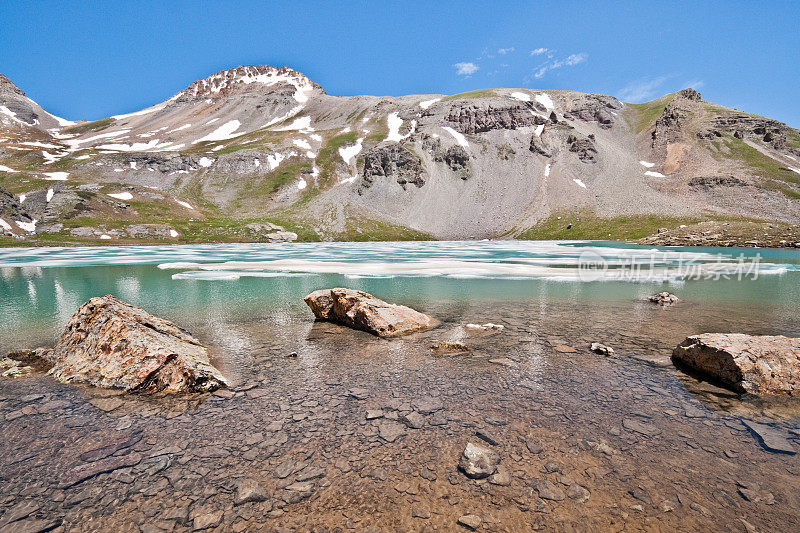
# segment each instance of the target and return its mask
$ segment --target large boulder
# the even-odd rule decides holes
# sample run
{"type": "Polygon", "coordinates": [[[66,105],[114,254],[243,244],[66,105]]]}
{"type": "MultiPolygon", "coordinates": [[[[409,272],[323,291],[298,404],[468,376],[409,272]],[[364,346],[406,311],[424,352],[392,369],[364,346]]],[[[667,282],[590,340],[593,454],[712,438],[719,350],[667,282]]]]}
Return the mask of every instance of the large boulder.
{"type": "Polygon", "coordinates": [[[335,288],[315,291],[306,296],[304,300],[318,319],[331,321],[383,337],[392,337],[432,328],[439,323],[431,317],[405,306],[387,303],[365,292],[346,288],[335,288]]]}
{"type": "Polygon", "coordinates": [[[676,366],[682,367],[706,376],[735,391],[761,395],[772,394],[800,395],[800,338],[790,338],[782,336],[755,336],[739,334],[706,333],[688,337],[673,350],[672,359],[676,366]]]}
{"type": "Polygon", "coordinates": [[[170,322],[149,314],[143,310],[109,295],[93,298],[81,306],[71,318],[53,350],[47,357],[53,365],[49,373],[62,382],[88,383],[100,387],[147,392],[206,392],[227,386],[227,381],[210,362],[205,347],[191,335],[170,322]]]}

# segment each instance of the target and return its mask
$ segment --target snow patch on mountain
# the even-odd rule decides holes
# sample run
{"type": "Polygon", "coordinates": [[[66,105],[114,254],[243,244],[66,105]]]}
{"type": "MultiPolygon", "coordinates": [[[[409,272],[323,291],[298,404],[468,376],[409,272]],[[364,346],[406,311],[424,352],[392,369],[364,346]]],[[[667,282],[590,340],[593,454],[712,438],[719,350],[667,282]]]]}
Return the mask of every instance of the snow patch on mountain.
{"type": "Polygon", "coordinates": [[[441,100],[441,98],[437,98],[433,99],[419,102],[419,104],[420,108],[424,110],[429,108],[432,105],[437,102],[441,100]]]}
{"type": "Polygon", "coordinates": [[[458,132],[452,128],[447,126],[443,126],[442,128],[453,136],[459,145],[460,145],[464,148],[469,148],[469,144],[465,136],[459,132],[458,132]]]}
{"type": "Polygon", "coordinates": [[[294,145],[298,147],[306,150],[310,150],[311,146],[309,142],[303,139],[293,139],[292,142],[294,145]]]}
{"type": "Polygon", "coordinates": [[[109,193],[108,196],[119,200],[127,201],[132,199],[133,195],[129,192],[124,192],[120,193],[109,193]]]}
{"type": "Polygon", "coordinates": [[[311,116],[305,116],[295,119],[290,125],[279,128],[275,128],[275,131],[292,131],[297,130],[305,132],[313,131],[313,128],[310,127],[311,121],[311,116]]]}
{"type": "Polygon", "coordinates": [[[204,137],[203,137],[192,142],[192,144],[196,144],[200,142],[217,141],[227,140],[242,134],[234,134],[242,124],[239,120],[234,119],[226,123],[204,137]]]}
{"type": "Polygon", "coordinates": [[[43,173],[46,177],[43,179],[53,181],[65,181],[71,173],[65,172],[50,172],[48,173],[43,173]]]}
{"type": "Polygon", "coordinates": [[[354,159],[361,151],[363,147],[362,144],[363,138],[358,138],[356,144],[348,146],[344,146],[339,148],[339,153],[343,160],[346,164],[351,165],[354,159]]]}
{"type": "Polygon", "coordinates": [[[125,114],[115,115],[111,117],[117,120],[120,120],[132,117],[146,115],[160,110],[167,106],[170,103],[178,98],[180,94],[176,94],[167,100],[161,103],[142,110],[130,113],[125,114]]]}
{"type": "Polygon", "coordinates": [[[554,103],[549,95],[545,93],[540,93],[535,96],[536,101],[545,107],[548,111],[552,111],[555,107],[554,103]]]}

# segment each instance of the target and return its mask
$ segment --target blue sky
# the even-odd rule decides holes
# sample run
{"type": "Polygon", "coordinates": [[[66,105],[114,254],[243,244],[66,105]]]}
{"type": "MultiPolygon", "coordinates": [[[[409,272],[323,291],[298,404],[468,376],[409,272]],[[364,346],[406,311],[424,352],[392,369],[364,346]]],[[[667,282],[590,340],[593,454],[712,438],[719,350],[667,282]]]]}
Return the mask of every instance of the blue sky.
{"type": "Polygon", "coordinates": [[[701,91],[705,99],[777,119],[800,128],[800,2],[506,2],[498,1],[420,2],[409,0],[398,2],[302,2],[203,2],[199,1],[61,2],[3,0],[0,4],[0,70],[49,111],[69,119],[94,119],[140,109],[164,100],[193,81],[238,64],[288,65],[303,72],[333,95],[452,93],[487,87],[526,87],[546,89],[569,89],[615,95],[627,101],[645,101],[690,85],[701,91]]]}

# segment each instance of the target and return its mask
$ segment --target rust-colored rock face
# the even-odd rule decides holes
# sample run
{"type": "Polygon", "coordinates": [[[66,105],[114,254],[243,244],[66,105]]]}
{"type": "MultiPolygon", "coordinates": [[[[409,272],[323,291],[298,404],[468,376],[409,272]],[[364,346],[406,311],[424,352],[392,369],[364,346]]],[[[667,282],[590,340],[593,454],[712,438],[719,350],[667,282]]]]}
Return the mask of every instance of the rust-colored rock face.
{"type": "Polygon", "coordinates": [[[431,317],[405,306],[390,304],[362,291],[343,288],[317,290],[306,296],[304,300],[318,319],[327,320],[371,333],[381,337],[392,337],[432,328],[439,323],[431,317]]]}
{"type": "Polygon", "coordinates": [[[53,350],[50,359],[55,364],[49,373],[62,382],[81,382],[107,388],[118,388],[131,391],[156,392],[201,392],[212,391],[227,385],[226,379],[210,363],[206,349],[199,341],[170,322],[151,315],[139,308],[108,295],[93,298],[81,306],[71,318],[53,350]]]}
{"type": "Polygon", "coordinates": [[[695,371],[707,376],[736,391],[761,395],[774,394],[800,395],[800,338],[790,338],[782,336],[754,336],[742,334],[707,333],[688,337],[674,349],[672,359],[675,364],[695,371]]]}

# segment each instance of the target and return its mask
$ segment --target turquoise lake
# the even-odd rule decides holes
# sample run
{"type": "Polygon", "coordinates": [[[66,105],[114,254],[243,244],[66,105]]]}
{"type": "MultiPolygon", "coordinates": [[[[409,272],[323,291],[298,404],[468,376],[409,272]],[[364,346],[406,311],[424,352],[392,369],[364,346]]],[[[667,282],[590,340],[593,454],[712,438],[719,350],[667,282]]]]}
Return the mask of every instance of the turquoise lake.
{"type": "Polygon", "coordinates": [[[697,306],[724,309],[753,318],[753,322],[771,324],[772,333],[799,333],[800,315],[795,304],[800,297],[800,251],[715,248],[656,248],[600,242],[545,242],[485,241],[459,242],[256,244],[220,244],[176,246],[37,248],[0,248],[0,351],[52,342],[73,312],[90,297],[110,294],[179,323],[234,322],[264,313],[285,317],[306,316],[303,295],[322,287],[343,286],[365,290],[387,300],[423,308],[437,306],[552,303],[581,306],[623,305],[666,289],[697,306]],[[600,258],[604,270],[580,271],[581,264],[600,258]]]}

